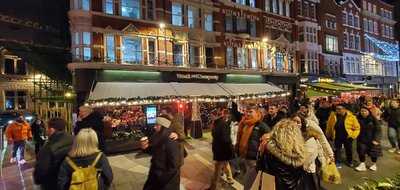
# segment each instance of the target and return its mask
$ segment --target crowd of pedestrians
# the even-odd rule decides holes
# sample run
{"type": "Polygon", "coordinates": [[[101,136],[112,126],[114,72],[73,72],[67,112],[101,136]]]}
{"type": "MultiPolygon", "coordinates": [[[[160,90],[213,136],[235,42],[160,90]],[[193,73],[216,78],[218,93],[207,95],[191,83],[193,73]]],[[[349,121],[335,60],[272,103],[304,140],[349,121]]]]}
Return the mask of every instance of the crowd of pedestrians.
{"type": "MultiPolygon", "coordinates": [[[[211,113],[212,127],[212,150],[215,169],[209,188],[213,190],[220,189],[222,176],[226,176],[226,182],[231,185],[240,178],[243,182],[244,190],[254,189],[257,176],[261,170],[275,177],[273,182],[277,190],[320,190],[321,169],[328,164],[336,163],[337,169],[342,167],[341,151],[344,145],[346,158],[344,163],[358,171],[378,171],[378,160],[382,155],[382,127],[387,121],[389,141],[392,147],[388,152],[400,154],[400,111],[398,99],[383,100],[360,97],[359,99],[319,99],[315,101],[303,100],[298,102],[294,109],[289,109],[285,106],[272,104],[268,105],[248,104],[239,110],[238,106],[234,102],[228,107],[219,107],[211,113]],[[353,145],[356,141],[359,163],[354,166],[353,145]],[[367,165],[367,157],[371,158],[371,163],[367,165]]],[[[45,190],[63,189],[109,189],[113,180],[112,170],[105,154],[106,146],[103,131],[103,116],[89,107],[84,106],[79,109],[79,116],[72,135],[66,132],[66,122],[60,118],[54,118],[45,123],[39,117],[30,126],[21,116],[6,128],[7,141],[14,146],[10,163],[24,164],[24,148],[26,141],[33,140],[35,144],[36,161],[33,175],[35,183],[45,190]],[[17,161],[17,150],[21,153],[17,161]]],[[[180,190],[180,171],[187,153],[184,146],[185,136],[183,118],[173,106],[162,110],[156,120],[153,135],[139,139],[142,150],[151,155],[151,163],[148,177],[143,189],[148,190],[180,190]]]]}

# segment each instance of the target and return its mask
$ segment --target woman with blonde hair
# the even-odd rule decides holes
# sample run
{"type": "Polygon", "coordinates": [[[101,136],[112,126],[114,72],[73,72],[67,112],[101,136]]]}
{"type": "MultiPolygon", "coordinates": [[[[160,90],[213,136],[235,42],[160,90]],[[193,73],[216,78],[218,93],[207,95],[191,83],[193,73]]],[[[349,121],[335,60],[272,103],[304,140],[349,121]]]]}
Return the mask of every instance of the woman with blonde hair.
{"type": "Polygon", "coordinates": [[[305,151],[304,147],[305,143],[302,134],[301,129],[299,128],[297,123],[292,120],[288,119],[283,119],[275,125],[273,129],[266,145],[265,156],[264,162],[265,162],[268,173],[275,176],[276,190],[301,190],[305,189],[305,185],[303,181],[305,175],[305,171],[303,169],[303,165],[305,161],[305,151]]]}
{"type": "Polygon", "coordinates": [[[80,168],[87,168],[93,166],[97,169],[99,177],[98,179],[99,189],[108,189],[111,184],[113,179],[113,175],[112,170],[106,157],[98,148],[98,140],[96,132],[90,128],[85,128],[80,130],[78,134],[76,135],[73,143],[72,148],[68,154],[67,158],[63,161],[58,176],[58,190],[66,190],[70,188],[71,181],[71,177],[74,171],[78,170],[80,168]]]}

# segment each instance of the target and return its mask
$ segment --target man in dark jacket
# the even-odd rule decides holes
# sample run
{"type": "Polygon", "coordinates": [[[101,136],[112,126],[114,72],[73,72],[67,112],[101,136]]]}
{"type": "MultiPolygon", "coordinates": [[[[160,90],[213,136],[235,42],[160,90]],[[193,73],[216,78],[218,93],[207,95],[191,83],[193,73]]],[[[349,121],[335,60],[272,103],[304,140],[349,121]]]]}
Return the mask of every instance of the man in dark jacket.
{"type": "Polygon", "coordinates": [[[318,119],[321,128],[325,133],[326,127],[326,125],[329,118],[331,112],[333,111],[331,106],[329,102],[325,99],[323,99],[320,103],[320,105],[318,109],[315,114],[318,119]]]}
{"type": "Polygon", "coordinates": [[[279,110],[277,106],[275,105],[269,105],[268,109],[268,113],[267,114],[264,118],[264,123],[266,123],[269,127],[273,128],[275,124],[279,122],[283,117],[279,112],[279,110]]]}
{"type": "Polygon", "coordinates": [[[234,182],[232,176],[231,168],[228,162],[234,158],[234,151],[230,134],[231,133],[230,128],[230,124],[229,111],[226,109],[220,109],[219,113],[219,117],[217,117],[214,123],[212,130],[212,135],[213,139],[212,142],[212,146],[213,158],[215,162],[214,175],[211,185],[210,190],[216,190],[222,173],[223,171],[226,174],[228,183],[233,184],[234,182]]]}
{"type": "Polygon", "coordinates": [[[236,145],[241,158],[245,159],[246,172],[245,177],[244,190],[249,190],[255,179],[257,174],[256,163],[260,142],[261,137],[266,133],[270,132],[271,128],[262,121],[262,114],[256,105],[249,105],[246,111],[244,118],[239,125],[238,140],[236,145]]]}
{"type": "Polygon", "coordinates": [[[79,115],[77,123],[76,121],[76,126],[74,129],[74,133],[75,135],[79,133],[79,131],[83,128],[92,128],[96,133],[98,138],[99,144],[99,149],[103,152],[107,151],[106,150],[105,143],[104,130],[103,115],[98,112],[95,111],[91,108],[87,106],[81,106],[79,109],[79,115]]]}
{"type": "Polygon", "coordinates": [[[66,123],[63,119],[57,118],[52,118],[48,123],[47,134],[49,137],[48,141],[43,147],[40,151],[38,157],[33,174],[34,180],[35,183],[41,186],[41,189],[46,190],[53,190],[57,189],[57,178],[60,166],[62,162],[68,153],[72,145],[73,137],[65,132],[66,123]]]}
{"type": "Polygon", "coordinates": [[[141,141],[142,149],[150,152],[152,156],[150,169],[149,172],[148,177],[143,189],[146,190],[179,190],[180,182],[180,169],[182,160],[181,159],[179,142],[174,140],[170,139],[171,130],[169,128],[171,123],[168,119],[161,117],[157,117],[156,121],[156,125],[154,126],[155,134],[151,137],[150,144],[147,139],[142,138],[141,141]]]}
{"type": "Polygon", "coordinates": [[[384,117],[385,119],[388,123],[388,131],[389,141],[392,147],[389,151],[389,152],[393,153],[397,151],[398,154],[400,154],[400,111],[399,104],[398,100],[392,100],[390,103],[390,107],[386,112],[385,110],[384,117]]]}
{"type": "Polygon", "coordinates": [[[31,126],[31,129],[33,138],[35,145],[35,152],[37,158],[40,148],[44,145],[46,137],[46,131],[45,126],[43,122],[40,118],[37,118],[33,123],[31,126]]]}

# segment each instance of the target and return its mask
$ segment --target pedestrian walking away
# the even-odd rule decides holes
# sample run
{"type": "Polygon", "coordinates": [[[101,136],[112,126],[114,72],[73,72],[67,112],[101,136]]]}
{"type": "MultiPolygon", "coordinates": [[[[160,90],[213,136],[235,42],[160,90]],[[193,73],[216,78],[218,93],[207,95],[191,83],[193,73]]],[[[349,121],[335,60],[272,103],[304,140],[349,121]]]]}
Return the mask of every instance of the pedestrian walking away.
{"type": "Polygon", "coordinates": [[[46,140],[46,131],[44,123],[40,118],[37,118],[33,123],[31,126],[32,133],[35,146],[35,152],[37,158],[39,152],[41,148],[44,144],[46,140]]]}
{"type": "Polygon", "coordinates": [[[48,122],[47,133],[49,137],[48,141],[39,152],[34,169],[33,176],[35,184],[40,185],[42,190],[52,190],[57,189],[57,178],[61,164],[64,159],[70,150],[72,146],[73,141],[73,137],[69,134],[65,132],[66,124],[65,120],[58,118],[53,118],[48,122]]]}

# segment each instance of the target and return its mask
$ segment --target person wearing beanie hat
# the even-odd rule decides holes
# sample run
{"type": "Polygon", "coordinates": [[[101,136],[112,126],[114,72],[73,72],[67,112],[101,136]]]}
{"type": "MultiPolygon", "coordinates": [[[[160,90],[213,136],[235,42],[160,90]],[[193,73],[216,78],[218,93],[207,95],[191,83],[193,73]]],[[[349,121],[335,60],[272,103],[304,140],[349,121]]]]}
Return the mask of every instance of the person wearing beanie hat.
{"type": "Polygon", "coordinates": [[[172,132],[170,128],[172,122],[166,118],[162,117],[157,117],[154,127],[155,132],[150,139],[150,145],[146,137],[142,138],[141,141],[142,148],[152,155],[151,164],[147,180],[142,190],[179,190],[180,182],[180,170],[182,159],[180,155],[180,147],[179,142],[170,138],[172,132]]]}

